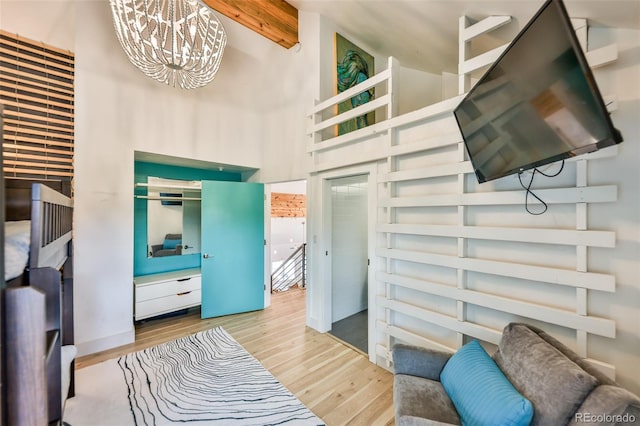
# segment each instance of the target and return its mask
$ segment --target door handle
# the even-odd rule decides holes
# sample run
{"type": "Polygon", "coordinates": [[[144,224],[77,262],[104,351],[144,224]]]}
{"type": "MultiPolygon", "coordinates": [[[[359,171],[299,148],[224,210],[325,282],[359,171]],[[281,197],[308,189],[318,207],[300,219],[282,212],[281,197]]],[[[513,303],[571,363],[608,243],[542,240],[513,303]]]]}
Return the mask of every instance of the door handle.
{"type": "Polygon", "coordinates": [[[192,247],[185,244],[183,247],[185,249],[187,249],[192,248],[192,247]]]}
{"type": "MultiPolygon", "coordinates": [[[[204,260],[205,259],[206,259],[210,258],[209,254],[205,253],[203,255],[204,260]]],[[[212,255],[211,257],[213,257],[212,255]]]]}

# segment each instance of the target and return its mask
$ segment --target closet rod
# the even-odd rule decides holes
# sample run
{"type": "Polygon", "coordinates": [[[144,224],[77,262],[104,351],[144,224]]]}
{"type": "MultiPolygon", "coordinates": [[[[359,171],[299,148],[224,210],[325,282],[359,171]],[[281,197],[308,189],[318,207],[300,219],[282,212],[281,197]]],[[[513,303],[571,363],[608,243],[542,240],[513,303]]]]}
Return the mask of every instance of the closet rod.
{"type": "Polygon", "coordinates": [[[138,198],[152,200],[162,200],[181,201],[201,201],[201,198],[189,197],[168,197],[154,196],[134,195],[135,198],[138,198]]]}

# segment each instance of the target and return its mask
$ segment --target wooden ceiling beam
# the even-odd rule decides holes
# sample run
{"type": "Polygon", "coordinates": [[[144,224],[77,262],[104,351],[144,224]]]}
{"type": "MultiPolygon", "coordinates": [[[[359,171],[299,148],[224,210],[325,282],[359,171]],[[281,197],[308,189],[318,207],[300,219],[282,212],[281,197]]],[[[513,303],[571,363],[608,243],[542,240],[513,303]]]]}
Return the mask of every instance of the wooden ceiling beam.
{"type": "Polygon", "coordinates": [[[298,41],[298,9],[283,0],[203,0],[204,3],[214,10],[256,32],[286,48],[292,48],[298,41]]]}

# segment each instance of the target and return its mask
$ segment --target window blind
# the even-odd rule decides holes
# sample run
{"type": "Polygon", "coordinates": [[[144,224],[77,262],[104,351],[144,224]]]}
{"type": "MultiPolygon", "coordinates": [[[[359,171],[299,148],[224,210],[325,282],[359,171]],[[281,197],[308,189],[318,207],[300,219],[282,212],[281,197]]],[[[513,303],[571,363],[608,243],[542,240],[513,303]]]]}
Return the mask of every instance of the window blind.
{"type": "Polygon", "coordinates": [[[3,149],[3,172],[6,177],[45,179],[71,181],[73,176],[74,130],[74,53],[1,30],[0,31],[0,103],[4,104],[3,149]]]}

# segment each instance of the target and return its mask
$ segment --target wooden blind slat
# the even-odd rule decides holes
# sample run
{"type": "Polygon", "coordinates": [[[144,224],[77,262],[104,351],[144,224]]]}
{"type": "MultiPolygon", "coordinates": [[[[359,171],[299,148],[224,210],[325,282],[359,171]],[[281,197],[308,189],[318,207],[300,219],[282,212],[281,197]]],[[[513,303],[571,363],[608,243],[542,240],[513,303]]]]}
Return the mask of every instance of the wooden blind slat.
{"type": "Polygon", "coordinates": [[[49,163],[41,162],[30,162],[15,160],[6,160],[5,158],[4,163],[5,165],[14,166],[14,168],[18,168],[15,166],[19,166],[24,168],[31,167],[37,167],[50,168],[64,170],[72,171],[74,166],[70,165],[60,164],[48,162],[49,163]]]}
{"type": "Polygon", "coordinates": [[[0,46],[0,54],[6,55],[6,57],[13,58],[20,61],[24,61],[35,62],[45,69],[69,74],[73,73],[73,67],[68,66],[60,63],[59,60],[55,61],[49,59],[45,56],[41,55],[36,56],[25,51],[25,49],[8,49],[0,46]]]}
{"type": "Polygon", "coordinates": [[[36,46],[41,46],[47,50],[51,52],[56,52],[62,55],[67,56],[72,60],[74,59],[74,53],[68,50],[63,49],[40,42],[34,40],[23,36],[5,31],[0,28],[0,37],[2,37],[11,40],[16,40],[21,43],[28,44],[36,46]]]}
{"type": "Polygon", "coordinates": [[[41,120],[46,118],[48,120],[47,116],[53,115],[65,117],[72,119],[74,118],[74,113],[71,113],[54,109],[27,104],[21,104],[21,103],[9,100],[2,100],[3,104],[6,106],[12,106],[19,109],[23,114],[25,110],[39,111],[48,115],[44,116],[40,116],[35,114],[30,114],[35,117],[40,117],[41,120]]]}
{"type": "Polygon", "coordinates": [[[33,138],[15,135],[7,132],[4,136],[4,142],[11,142],[15,144],[20,142],[27,143],[47,145],[56,146],[60,147],[73,148],[74,146],[73,142],[63,142],[45,138],[33,138]]]}
{"type": "Polygon", "coordinates": [[[49,59],[54,61],[54,63],[62,62],[62,63],[74,65],[75,62],[73,56],[69,55],[69,53],[63,54],[41,47],[37,44],[31,43],[17,42],[17,41],[4,38],[2,41],[2,45],[8,46],[10,51],[21,52],[29,52],[33,54],[28,56],[29,59],[36,57],[43,59],[43,57],[49,58],[49,59]]]}
{"type": "Polygon", "coordinates": [[[38,85],[40,84],[29,85],[13,83],[5,82],[7,83],[2,83],[1,87],[4,88],[7,93],[11,93],[22,92],[32,95],[37,95],[53,99],[57,99],[58,101],[67,102],[73,104],[74,100],[73,94],[69,94],[56,91],[46,90],[49,87],[46,85],[38,85]],[[45,90],[42,90],[33,86],[41,87],[45,89],[45,90]]]}
{"type": "Polygon", "coordinates": [[[7,166],[3,168],[3,173],[13,175],[13,174],[20,175],[18,174],[27,175],[51,176],[70,177],[74,176],[72,172],[63,172],[52,170],[23,169],[13,168],[7,166]]]}
{"type": "Polygon", "coordinates": [[[0,62],[0,76],[3,80],[11,78],[15,81],[21,81],[21,78],[24,78],[24,84],[36,84],[42,87],[51,87],[52,89],[62,93],[73,95],[74,91],[73,83],[60,80],[52,80],[44,79],[40,76],[35,74],[11,68],[3,67],[0,62]]]}
{"type": "Polygon", "coordinates": [[[34,131],[33,128],[43,129],[44,132],[61,132],[68,138],[73,139],[73,122],[64,122],[70,126],[68,127],[60,127],[56,126],[51,123],[33,122],[27,122],[24,120],[18,120],[10,118],[4,116],[5,129],[10,128],[14,125],[25,129],[26,132],[30,132],[34,131]],[[8,123],[11,125],[10,127],[8,123]]]}
{"type": "MultiPolygon", "coordinates": [[[[54,140],[58,143],[65,143],[72,147],[74,138],[72,134],[64,133],[60,133],[53,131],[44,131],[9,125],[4,126],[5,133],[5,137],[17,137],[17,134],[24,138],[28,138],[31,136],[42,136],[38,140],[46,139],[47,141],[54,140]],[[63,142],[59,139],[71,141],[69,142],[63,142]]],[[[60,146],[66,146],[65,144],[60,146]]]]}
{"type": "Polygon", "coordinates": [[[71,81],[73,80],[73,75],[48,68],[42,66],[34,65],[30,63],[9,58],[0,58],[0,61],[15,65],[17,67],[29,69],[41,73],[43,73],[48,76],[54,75],[55,76],[71,81]]]}
{"type": "Polygon", "coordinates": [[[67,157],[43,157],[42,155],[32,154],[17,153],[15,152],[7,151],[3,153],[5,159],[9,158],[31,160],[38,160],[49,159],[58,163],[63,163],[72,164],[74,159],[67,157]]]}
{"type": "MultiPolygon", "coordinates": [[[[7,99],[13,100],[19,104],[21,100],[26,102],[30,102],[40,104],[56,106],[57,107],[71,110],[75,109],[73,104],[58,102],[52,99],[48,99],[44,97],[38,97],[30,96],[27,94],[13,92],[4,90],[0,90],[0,96],[4,96],[6,100],[7,99]]],[[[24,104],[30,106],[33,104],[24,104]]]]}
{"type": "Polygon", "coordinates": [[[10,153],[5,150],[24,151],[40,152],[48,154],[54,154],[67,155],[74,154],[68,150],[64,150],[52,149],[41,146],[34,146],[22,145],[3,143],[3,148],[8,155],[10,153]]]}
{"type": "Polygon", "coordinates": [[[35,114],[30,112],[23,109],[19,111],[5,108],[4,112],[5,116],[14,117],[19,119],[25,122],[30,124],[39,122],[52,123],[63,125],[68,125],[73,126],[73,121],[61,119],[54,118],[50,116],[40,115],[35,114]]]}

